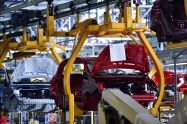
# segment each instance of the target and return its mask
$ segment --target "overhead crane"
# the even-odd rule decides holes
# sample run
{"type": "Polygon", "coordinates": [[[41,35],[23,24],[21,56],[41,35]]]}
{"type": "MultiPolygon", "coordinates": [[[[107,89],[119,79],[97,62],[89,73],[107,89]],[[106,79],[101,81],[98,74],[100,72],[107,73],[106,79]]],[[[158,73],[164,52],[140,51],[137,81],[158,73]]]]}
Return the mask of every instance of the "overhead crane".
{"type": "MultiPolygon", "coordinates": [[[[134,31],[138,36],[141,42],[145,48],[147,52],[147,53],[153,61],[156,70],[159,76],[159,82],[158,86],[159,90],[159,95],[155,102],[154,107],[148,110],[152,114],[156,114],[162,99],[164,91],[164,80],[163,73],[159,60],[150,45],[143,32],[144,31],[149,31],[149,32],[154,34],[154,32],[152,32],[148,29],[146,28],[146,24],[140,22],[139,11],[139,7],[137,4],[136,9],[136,18],[132,20],[132,11],[131,0],[129,2],[129,0],[124,2],[120,3],[125,6],[120,10],[119,18],[119,22],[115,23],[111,22],[109,11],[109,5],[107,1],[106,4],[106,11],[104,17],[104,21],[103,25],[98,25],[94,19],[88,19],[83,22],[79,22],[79,13],[77,13],[77,21],[73,28],[68,32],[58,32],[54,31],[54,25],[53,6],[50,4],[48,4],[47,13],[47,28],[46,33],[47,37],[52,36],[58,36],[65,37],[74,36],[77,41],[73,50],[68,62],[66,66],[64,77],[64,90],[66,95],[69,95],[69,110],[70,116],[69,120],[70,124],[74,124],[74,113],[75,115],[79,114],[83,114],[84,111],[81,111],[76,105],[72,104],[73,102],[73,94],[71,94],[70,83],[70,74],[72,66],[74,61],[85,41],[89,34],[90,35],[97,37],[115,36],[118,37],[125,36],[129,36],[137,43],[138,43],[132,35],[134,31]]],[[[143,122],[142,118],[140,116],[140,120],[143,122]]]]}

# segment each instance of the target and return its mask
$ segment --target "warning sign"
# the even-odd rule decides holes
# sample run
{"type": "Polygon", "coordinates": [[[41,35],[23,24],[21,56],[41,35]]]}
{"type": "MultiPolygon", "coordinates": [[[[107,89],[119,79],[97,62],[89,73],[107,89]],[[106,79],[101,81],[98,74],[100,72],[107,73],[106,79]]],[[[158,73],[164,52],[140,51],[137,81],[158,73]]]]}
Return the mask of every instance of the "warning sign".
{"type": "Polygon", "coordinates": [[[57,117],[56,113],[49,113],[48,116],[48,122],[56,122],[57,121],[57,117]]]}

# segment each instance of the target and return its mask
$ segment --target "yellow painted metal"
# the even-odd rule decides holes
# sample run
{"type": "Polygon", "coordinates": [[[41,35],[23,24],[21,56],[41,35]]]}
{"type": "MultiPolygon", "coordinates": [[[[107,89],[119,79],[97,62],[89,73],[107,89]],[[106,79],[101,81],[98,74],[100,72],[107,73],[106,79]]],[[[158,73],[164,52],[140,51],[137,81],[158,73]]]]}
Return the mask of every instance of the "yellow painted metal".
{"type": "Polygon", "coordinates": [[[107,24],[111,23],[111,21],[109,9],[109,5],[106,5],[106,12],[105,17],[107,18],[104,18],[105,22],[105,24],[107,24]]]}
{"type": "MultiPolygon", "coordinates": [[[[85,31],[85,29],[82,29],[79,35],[79,37],[78,42],[73,51],[74,51],[71,55],[65,69],[64,78],[64,86],[65,94],[69,95],[70,93],[71,95],[70,84],[70,73],[72,68],[73,62],[74,64],[75,59],[77,56],[86,39],[88,35],[88,32],[85,31]]],[[[78,115],[82,115],[84,111],[81,111],[75,103],[75,114],[78,115]]],[[[75,116],[71,114],[73,113],[70,112],[70,116],[75,116]]],[[[86,25],[85,27],[87,27],[86,25]]],[[[71,119],[70,121],[72,121],[71,119]]]]}
{"type": "MultiPolygon", "coordinates": [[[[6,38],[8,39],[4,40],[0,43],[0,47],[3,47],[9,43],[13,38],[14,37],[9,37],[11,38],[6,38]]],[[[5,37],[6,37],[6,36],[5,35],[5,37]]]]}
{"type": "Polygon", "coordinates": [[[52,36],[54,35],[54,16],[49,16],[49,9],[53,9],[49,7],[47,9],[47,20],[46,18],[47,22],[47,35],[52,36]]]}
{"type": "Polygon", "coordinates": [[[48,52],[50,51],[46,50],[47,54],[56,62],[54,63],[58,63],[59,64],[55,57],[50,53],[48,52]]]}
{"type": "Polygon", "coordinates": [[[152,48],[148,41],[143,33],[144,32],[136,32],[138,36],[146,50],[148,55],[149,55],[152,60],[157,71],[156,71],[158,75],[159,79],[158,77],[159,81],[158,79],[159,83],[158,84],[159,91],[159,95],[156,101],[155,100],[154,108],[149,109],[150,113],[155,114],[157,113],[158,109],[159,106],[162,100],[164,92],[164,74],[162,68],[162,67],[158,58],[152,48]]]}
{"type": "Polygon", "coordinates": [[[180,43],[166,44],[166,49],[171,49],[180,48],[187,47],[187,42],[180,42],[180,43]]]}
{"type": "Polygon", "coordinates": [[[4,59],[5,58],[7,53],[8,53],[9,49],[5,47],[4,46],[1,50],[0,57],[0,62],[2,67],[2,63],[4,59]]]}
{"type": "Polygon", "coordinates": [[[44,44],[43,35],[43,29],[40,24],[39,26],[38,24],[37,35],[37,41],[40,47],[41,46],[45,46],[47,44],[44,44]]]}
{"type": "Polygon", "coordinates": [[[68,52],[68,50],[62,47],[57,44],[55,44],[55,46],[65,52],[68,52]]]}
{"type": "Polygon", "coordinates": [[[50,48],[50,49],[54,56],[57,63],[58,64],[60,64],[62,61],[59,55],[54,48],[50,48]]]}
{"type": "Polygon", "coordinates": [[[140,23],[139,8],[139,6],[136,6],[136,14],[135,19],[136,23],[140,23]]]}
{"type": "Polygon", "coordinates": [[[79,24],[80,22],[80,13],[77,13],[76,18],[76,23],[79,24]]]}
{"type": "Polygon", "coordinates": [[[119,20],[118,23],[124,23],[124,18],[122,16],[122,12],[124,11],[120,10],[119,16],[119,20]]]}
{"type": "Polygon", "coordinates": [[[0,63],[0,68],[4,68],[3,64],[0,63]]]}
{"type": "Polygon", "coordinates": [[[18,113],[18,124],[21,124],[21,113],[18,113]]]}
{"type": "MultiPolygon", "coordinates": [[[[54,36],[60,36],[58,37],[66,36],[66,32],[54,32],[54,36]]],[[[52,35],[51,34],[51,36],[52,36],[52,35]]]]}
{"type": "Polygon", "coordinates": [[[135,36],[130,35],[129,36],[136,44],[140,44],[139,41],[138,41],[133,37],[135,36]]]}
{"type": "Polygon", "coordinates": [[[152,35],[156,35],[156,32],[149,30],[151,29],[145,28],[145,32],[146,31],[152,34],[152,35]]]}
{"type": "Polygon", "coordinates": [[[149,74],[149,78],[152,78],[156,72],[156,69],[154,65],[153,67],[149,74]]]}
{"type": "Polygon", "coordinates": [[[23,33],[22,38],[22,42],[26,42],[27,40],[27,38],[26,27],[23,27],[23,33]]]}
{"type": "Polygon", "coordinates": [[[65,77],[64,81],[65,79],[64,85],[65,89],[65,93],[68,94],[72,93],[71,92],[70,87],[69,83],[70,85],[69,81],[70,75],[69,75],[71,71],[71,69],[76,57],[78,54],[84,42],[88,35],[88,32],[81,31],[82,36],[80,36],[80,40],[79,40],[77,45],[75,46],[74,51],[71,56],[66,66],[65,72],[65,76],[63,77],[65,77]]]}
{"type": "Polygon", "coordinates": [[[184,4],[186,16],[187,16],[187,0],[184,0],[184,4]]]}
{"type": "MultiPolygon", "coordinates": [[[[69,94],[69,113],[70,111],[72,115],[76,115],[74,113],[74,95],[73,94],[69,94]]],[[[69,124],[76,124],[76,122],[74,120],[74,116],[69,116],[69,124]]]]}
{"type": "Polygon", "coordinates": [[[3,33],[3,41],[7,40],[6,39],[6,35],[7,34],[3,33]]]}
{"type": "Polygon", "coordinates": [[[14,37],[8,38],[6,40],[6,35],[3,36],[5,40],[4,41],[0,43],[0,66],[3,67],[2,63],[6,55],[9,50],[13,50],[27,52],[46,52],[48,48],[49,49],[50,49],[54,56],[55,60],[57,64],[60,64],[62,60],[61,59],[61,58],[56,51],[55,48],[60,48],[62,50],[67,52],[67,50],[58,45],[56,45],[54,41],[49,37],[43,36],[43,29],[39,24],[38,26],[37,37],[37,41],[29,41],[28,38],[26,31],[26,27],[23,27],[23,36],[22,34],[23,39],[22,39],[21,43],[15,42],[11,42],[13,38],[14,37]]]}
{"type": "Polygon", "coordinates": [[[132,26],[132,11],[131,2],[124,2],[124,22],[126,25],[126,27],[131,28],[132,26]]]}

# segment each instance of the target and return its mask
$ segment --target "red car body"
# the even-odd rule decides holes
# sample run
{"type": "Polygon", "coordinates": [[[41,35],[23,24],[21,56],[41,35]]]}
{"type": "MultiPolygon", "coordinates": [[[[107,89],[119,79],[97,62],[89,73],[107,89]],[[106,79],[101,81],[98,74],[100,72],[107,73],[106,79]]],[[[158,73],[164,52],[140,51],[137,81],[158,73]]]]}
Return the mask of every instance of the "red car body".
{"type": "MultiPolygon", "coordinates": [[[[174,95],[175,90],[174,77],[174,72],[168,71],[164,71],[165,85],[165,90],[168,90],[166,91],[170,90],[174,95]]],[[[181,91],[182,93],[187,94],[187,74],[177,74],[177,89],[180,93],[181,91]]],[[[166,103],[170,104],[174,104],[174,97],[173,95],[169,101],[167,96],[166,100],[164,97],[163,100],[162,102],[168,104],[166,103]]],[[[159,75],[155,74],[152,79],[153,79],[153,80],[157,85],[158,83],[158,76],[159,75]]]]}
{"type": "Polygon", "coordinates": [[[156,35],[158,39],[158,42],[165,42],[163,41],[170,42],[179,42],[182,40],[187,39],[187,17],[185,13],[184,2],[184,0],[156,0],[153,4],[151,12],[151,24],[150,29],[156,32],[156,35]]]}
{"type": "MultiPolygon", "coordinates": [[[[123,46],[125,47],[126,60],[122,61],[116,61],[112,62],[110,59],[110,47],[108,46],[104,48],[104,49],[97,58],[93,58],[95,59],[92,69],[88,67],[89,59],[85,58],[77,57],[74,64],[81,62],[84,66],[84,70],[83,74],[70,74],[70,85],[71,91],[74,95],[76,104],[82,109],[87,110],[97,110],[97,106],[101,98],[102,91],[105,88],[116,88],[120,89],[124,93],[128,94],[146,108],[150,102],[154,100],[154,92],[157,88],[156,84],[148,77],[149,67],[149,62],[145,51],[143,46],[136,44],[128,44],[123,46]],[[137,70],[140,72],[129,73],[131,74],[125,73],[118,69],[125,69],[132,69],[137,70]],[[112,69],[117,69],[119,70],[115,72],[111,72],[112,69]]],[[[59,107],[62,105],[62,95],[64,95],[63,82],[64,77],[63,72],[64,68],[67,63],[68,59],[60,64],[58,70],[56,74],[53,78],[51,84],[51,96],[56,102],[59,107]]]]}
{"type": "MultiPolygon", "coordinates": [[[[174,92],[174,72],[168,71],[164,71],[165,85],[165,89],[168,90],[173,90],[174,92]]],[[[187,74],[177,74],[177,87],[179,92],[185,92],[185,89],[187,92],[187,74]]],[[[153,80],[157,85],[158,83],[158,76],[159,75],[155,74],[152,79],[153,79],[153,80]]]]}

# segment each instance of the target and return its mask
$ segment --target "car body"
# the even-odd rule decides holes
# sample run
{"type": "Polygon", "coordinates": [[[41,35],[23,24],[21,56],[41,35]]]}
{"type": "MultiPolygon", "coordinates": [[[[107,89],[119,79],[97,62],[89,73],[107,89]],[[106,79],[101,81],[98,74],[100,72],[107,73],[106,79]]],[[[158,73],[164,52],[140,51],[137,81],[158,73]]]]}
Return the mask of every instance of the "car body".
{"type": "MultiPolygon", "coordinates": [[[[162,101],[162,103],[169,104],[174,104],[175,84],[174,80],[175,80],[174,76],[174,72],[168,71],[164,71],[165,87],[165,93],[164,97],[162,101]]],[[[187,74],[177,74],[177,91],[186,94],[187,90],[187,74]]],[[[155,83],[157,84],[158,82],[158,77],[157,73],[152,77],[154,78],[152,78],[155,83]]]]}
{"type": "Polygon", "coordinates": [[[183,40],[187,39],[187,17],[185,12],[184,1],[185,0],[156,0],[153,4],[151,12],[151,24],[150,29],[156,32],[156,35],[158,39],[158,42],[165,42],[163,41],[170,42],[180,42],[183,40]]]}
{"type": "MultiPolygon", "coordinates": [[[[75,65],[79,63],[85,66],[81,73],[76,73],[72,71],[70,75],[70,85],[71,91],[74,95],[75,99],[75,103],[82,109],[87,110],[97,110],[97,106],[101,98],[102,91],[107,88],[116,88],[120,89],[124,93],[128,94],[142,105],[147,108],[147,105],[154,100],[154,95],[153,91],[155,91],[157,87],[155,83],[150,79],[147,74],[149,71],[149,64],[147,56],[143,46],[135,44],[127,44],[123,46],[125,53],[126,59],[118,61],[111,61],[110,52],[111,47],[109,46],[105,47],[103,51],[99,55],[97,58],[93,58],[91,62],[87,58],[81,57],[77,57],[75,61],[73,66],[73,70],[75,69],[75,65]],[[131,73],[126,73],[123,71],[130,71],[131,69],[131,73]],[[88,63],[92,63],[93,64],[88,65],[88,63]]],[[[62,107],[62,95],[64,95],[64,90],[63,85],[64,76],[63,72],[66,65],[69,59],[66,59],[59,65],[57,73],[54,76],[51,83],[51,96],[56,102],[57,106],[62,107]]],[[[80,70],[82,69],[77,69],[80,70]]]]}
{"type": "Polygon", "coordinates": [[[9,74],[10,70],[9,70],[2,68],[0,70],[1,79],[7,79],[5,80],[1,80],[1,81],[3,85],[2,86],[4,90],[1,90],[1,101],[3,109],[9,112],[28,111],[42,111],[47,112],[53,110],[56,106],[53,99],[52,101],[50,98],[50,82],[52,78],[52,77],[56,71],[57,67],[53,60],[46,58],[39,58],[35,57],[33,58],[26,58],[20,61],[19,63],[14,70],[10,73],[9,74]],[[10,79],[9,75],[11,75],[10,79]]]}
{"type": "MultiPolygon", "coordinates": [[[[170,71],[164,71],[165,86],[166,91],[167,90],[171,90],[173,91],[175,90],[174,86],[175,88],[174,77],[174,72],[170,71]]],[[[185,92],[183,91],[187,90],[187,74],[177,74],[177,88],[179,92],[185,92]]],[[[152,77],[154,78],[152,78],[155,83],[157,84],[158,82],[158,77],[157,73],[152,77]]]]}

